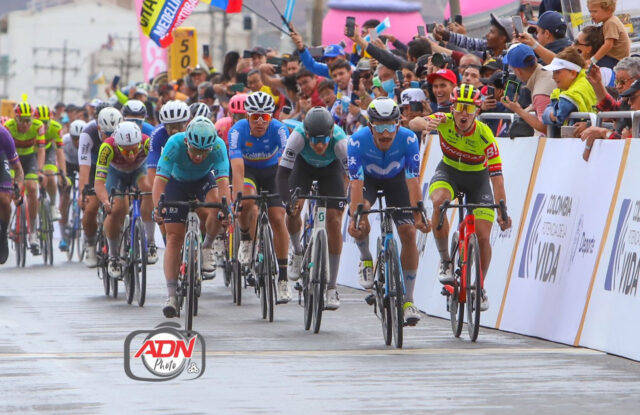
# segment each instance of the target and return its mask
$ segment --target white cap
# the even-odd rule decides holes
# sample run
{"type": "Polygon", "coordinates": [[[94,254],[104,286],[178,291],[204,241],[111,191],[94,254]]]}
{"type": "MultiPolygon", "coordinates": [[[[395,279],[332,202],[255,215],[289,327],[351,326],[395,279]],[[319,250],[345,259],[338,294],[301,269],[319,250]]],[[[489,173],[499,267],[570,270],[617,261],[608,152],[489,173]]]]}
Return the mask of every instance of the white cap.
{"type": "Polygon", "coordinates": [[[421,88],[408,88],[401,92],[401,106],[409,105],[410,102],[420,102],[427,101],[427,98],[424,92],[421,88]]]}
{"type": "Polygon", "coordinates": [[[549,65],[543,66],[543,69],[547,71],[554,71],[562,69],[572,70],[573,71],[580,72],[583,68],[576,64],[572,62],[562,59],[555,57],[549,65]]]}

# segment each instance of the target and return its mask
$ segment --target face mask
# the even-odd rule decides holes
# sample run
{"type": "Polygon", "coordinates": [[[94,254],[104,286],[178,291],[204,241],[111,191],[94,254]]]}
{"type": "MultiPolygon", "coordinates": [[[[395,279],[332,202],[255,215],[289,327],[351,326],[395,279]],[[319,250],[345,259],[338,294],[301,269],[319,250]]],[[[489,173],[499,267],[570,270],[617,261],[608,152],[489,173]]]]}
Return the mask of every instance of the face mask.
{"type": "Polygon", "coordinates": [[[394,97],[395,82],[393,78],[390,79],[385,81],[381,83],[382,88],[387,92],[388,97],[393,99],[394,97]]]}

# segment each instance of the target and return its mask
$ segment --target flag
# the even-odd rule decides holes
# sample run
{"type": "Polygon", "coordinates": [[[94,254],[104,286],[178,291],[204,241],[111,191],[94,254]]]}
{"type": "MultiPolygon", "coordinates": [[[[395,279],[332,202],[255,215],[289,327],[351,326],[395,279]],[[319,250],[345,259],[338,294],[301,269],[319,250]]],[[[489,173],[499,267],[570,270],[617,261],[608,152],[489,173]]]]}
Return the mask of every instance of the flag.
{"type": "Polygon", "coordinates": [[[104,73],[102,72],[100,72],[92,81],[93,84],[98,85],[104,84],[106,83],[106,79],[104,73]]]}
{"type": "Polygon", "coordinates": [[[143,33],[152,39],[155,43],[164,48],[168,47],[173,42],[172,31],[183,23],[195,8],[200,0],[144,0],[140,14],[140,26],[143,33]]]}
{"type": "MultiPolygon", "coordinates": [[[[283,15],[286,21],[290,23],[292,19],[296,0],[287,0],[287,1],[283,15]]],[[[289,32],[289,28],[285,25],[283,23],[283,31],[288,33],[289,32]]],[[[281,35],[284,36],[284,33],[281,35]]]]}
{"type": "Polygon", "coordinates": [[[227,13],[238,13],[242,11],[243,0],[200,0],[204,3],[212,5],[211,6],[219,8],[223,10],[227,13]]]}

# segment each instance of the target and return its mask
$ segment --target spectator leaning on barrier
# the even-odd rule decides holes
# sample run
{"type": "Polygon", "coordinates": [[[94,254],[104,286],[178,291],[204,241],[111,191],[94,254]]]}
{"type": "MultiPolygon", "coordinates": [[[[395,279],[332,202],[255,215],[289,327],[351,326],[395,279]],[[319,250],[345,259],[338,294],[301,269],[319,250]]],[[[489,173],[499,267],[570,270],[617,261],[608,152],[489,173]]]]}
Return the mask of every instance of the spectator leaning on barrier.
{"type": "Polygon", "coordinates": [[[527,88],[531,91],[532,103],[530,108],[523,109],[521,105],[517,102],[510,101],[506,96],[502,98],[502,102],[505,107],[516,114],[523,120],[533,128],[539,132],[546,133],[546,128],[542,120],[545,109],[549,106],[551,94],[556,87],[553,77],[553,72],[545,71],[538,62],[532,48],[524,44],[516,44],[511,46],[505,57],[504,61],[511,69],[519,80],[525,83],[527,88]],[[536,114],[535,116],[531,115],[529,110],[533,110],[536,114]]]}
{"type": "Polygon", "coordinates": [[[569,115],[573,112],[592,112],[597,102],[593,88],[586,78],[584,70],[585,62],[579,52],[574,48],[567,48],[556,56],[549,65],[545,66],[544,69],[553,72],[553,78],[558,88],[555,89],[550,96],[551,102],[544,112],[543,119],[544,124],[549,125],[561,126],[566,122],[569,115]]]}
{"type": "Polygon", "coordinates": [[[560,52],[571,45],[570,39],[566,37],[567,25],[563,16],[559,13],[555,11],[547,11],[540,15],[538,21],[529,21],[528,24],[535,26],[537,33],[537,40],[541,46],[542,46],[556,54],[560,52]]]}

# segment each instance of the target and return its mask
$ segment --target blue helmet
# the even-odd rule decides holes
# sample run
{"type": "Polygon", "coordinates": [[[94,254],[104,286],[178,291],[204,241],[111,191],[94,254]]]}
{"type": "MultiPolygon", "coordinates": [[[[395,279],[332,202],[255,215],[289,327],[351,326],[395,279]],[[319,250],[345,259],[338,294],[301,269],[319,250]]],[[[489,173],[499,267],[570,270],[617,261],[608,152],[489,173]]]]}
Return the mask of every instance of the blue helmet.
{"type": "Polygon", "coordinates": [[[198,149],[207,150],[212,148],[217,137],[217,133],[213,122],[209,119],[203,116],[196,116],[188,125],[186,131],[187,143],[198,149]]]}

